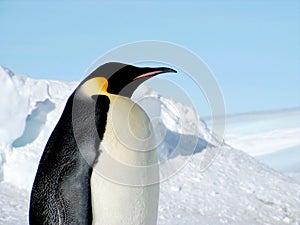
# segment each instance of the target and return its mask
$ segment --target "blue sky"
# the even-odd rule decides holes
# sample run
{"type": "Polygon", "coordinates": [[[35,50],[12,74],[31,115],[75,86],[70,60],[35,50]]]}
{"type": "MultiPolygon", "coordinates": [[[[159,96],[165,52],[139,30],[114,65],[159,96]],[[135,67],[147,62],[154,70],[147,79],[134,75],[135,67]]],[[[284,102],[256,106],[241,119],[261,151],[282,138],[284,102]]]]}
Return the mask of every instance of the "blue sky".
{"type": "MultiPolygon", "coordinates": [[[[296,107],[300,107],[300,1],[291,0],[286,1],[155,1],[33,1],[0,0],[0,65],[4,65],[16,73],[27,74],[34,78],[68,80],[80,80],[87,68],[98,58],[113,48],[129,42],[145,40],[159,40],[172,42],[183,46],[197,54],[212,70],[225,98],[226,109],[228,114],[296,107]]],[[[173,77],[172,80],[181,84],[188,90],[190,83],[181,78],[173,77]]],[[[196,106],[201,114],[207,114],[207,107],[199,105],[196,106]]],[[[196,99],[199,93],[194,88],[190,88],[190,94],[196,99]]]]}

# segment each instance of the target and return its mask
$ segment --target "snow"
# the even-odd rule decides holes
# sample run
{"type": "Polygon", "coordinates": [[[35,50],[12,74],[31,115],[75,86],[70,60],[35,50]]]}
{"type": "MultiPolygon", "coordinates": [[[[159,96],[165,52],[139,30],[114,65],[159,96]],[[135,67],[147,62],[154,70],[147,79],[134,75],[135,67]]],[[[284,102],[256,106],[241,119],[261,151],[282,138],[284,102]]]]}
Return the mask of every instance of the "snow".
{"type": "MultiPolygon", "coordinates": [[[[300,194],[299,183],[274,171],[242,152],[226,147],[224,147],[212,165],[207,170],[203,171],[199,168],[199,163],[202,159],[203,155],[199,154],[194,155],[191,162],[174,176],[161,184],[161,191],[159,224],[267,224],[299,224],[300,218],[299,210],[300,204],[299,200],[300,194]],[[194,218],[190,219],[191,214],[194,218]],[[205,221],[209,218],[209,222],[205,221]]],[[[185,161],[187,157],[180,157],[170,160],[185,161]]]]}
{"type": "Polygon", "coordinates": [[[256,156],[267,154],[284,149],[300,145],[300,107],[295,109],[287,110],[280,110],[275,112],[263,113],[257,113],[229,116],[226,120],[226,132],[225,139],[228,144],[238,149],[241,149],[251,155],[256,156]]]}
{"type": "Polygon", "coordinates": [[[300,145],[292,147],[283,149],[284,150],[277,151],[270,154],[255,157],[259,160],[270,166],[278,171],[286,173],[297,173],[297,171],[300,175],[300,145]]]}
{"type": "MultiPolygon", "coordinates": [[[[295,109],[272,111],[274,112],[256,113],[246,114],[229,116],[226,120],[226,126],[225,137],[226,143],[235,148],[243,151],[252,156],[276,170],[282,172],[300,172],[300,108],[293,108],[295,109]]],[[[211,124],[209,120],[207,124],[211,124]]]]}
{"type": "Polygon", "coordinates": [[[21,135],[23,130],[25,126],[25,120],[29,106],[28,105],[28,101],[29,99],[27,93],[22,93],[22,90],[16,89],[15,77],[13,73],[4,68],[0,68],[0,96],[1,94],[0,103],[2,109],[0,112],[0,141],[1,145],[6,145],[12,142],[16,138],[21,135]],[[13,121],[11,115],[15,115],[13,121]]]}
{"type": "Polygon", "coordinates": [[[0,197],[1,195],[0,204],[0,223],[1,225],[12,224],[10,225],[16,224],[14,225],[23,224],[28,224],[28,207],[29,201],[28,203],[29,196],[30,196],[28,191],[19,188],[6,182],[1,182],[0,185],[0,197]]]}
{"type": "Polygon", "coordinates": [[[35,80],[23,75],[17,76],[7,69],[0,67],[0,81],[1,107],[6,110],[1,110],[0,116],[0,156],[2,165],[0,171],[1,172],[0,179],[5,181],[18,187],[30,190],[42,151],[52,131],[58,120],[68,96],[73,91],[77,84],[76,82],[72,82],[68,83],[55,81],[35,80]]]}
{"type": "MultiPolygon", "coordinates": [[[[225,137],[225,144],[221,144],[214,138],[205,122],[199,118],[193,109],[175,101],[162,96],[145,86],[141,86],[133,97],[148,113],[153,124],[159,144],[158,148],[160,160],[161,184],[158,225],[185,224],[195,225],[200,224],[300,224],[300,171],[294,166],[280,165],[289,176],[271,169],[267,164],[276,169],[281,158],[287,157],[286,160],[291,160],[288,155],[292,155],[295,160],[299,148],[299,121],[300,110],[276,113],[268,115],[248,115],[229,118],[229,123],[225,137]],[[263,159],[258,157],[269,157],[263,159]]],[[[32,79],[26,76],[15,75],[5,67],[0,67],[0,101],[2,109],[0,113],[0,224],[16,225],[21,224],[28,224],[28,208],[30,191],[41,154],[53,128],[56,124],[62,111],[67,98],[76,86],[77,82],[64,82],[32,79]]],[[[300,165],[296,160],[290,163],[300,165]]]]}

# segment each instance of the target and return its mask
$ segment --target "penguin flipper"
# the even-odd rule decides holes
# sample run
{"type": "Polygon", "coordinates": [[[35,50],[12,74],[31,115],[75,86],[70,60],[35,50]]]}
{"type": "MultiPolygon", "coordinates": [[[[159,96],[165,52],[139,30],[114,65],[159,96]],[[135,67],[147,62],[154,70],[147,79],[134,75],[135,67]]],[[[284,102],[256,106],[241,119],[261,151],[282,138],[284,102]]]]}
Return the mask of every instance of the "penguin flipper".
{"type": "Polygon", "coordinates": [[[77,224],[88,225],[92,224],[91,194],[89,181],[92,172],[92,168],[87,165],[84,165],[84,162],[79,163],[75,160],[65,165],[61,175],[58,189],[58,193],[56,197],[56,201],[60,219],[61,224],[77,224]]]}
{"type": "MultiPolygon", "coordinates": [[[[62,224],[73,224],[88,225],[92,224],[93,219],[92,212],[90,179],[93,171],[92,163],[93,165],[99,156],[98,148],[103,137],[105,130],[106,120],[110,102],[108,96],[104,95],[96,95],[92,97],[96,102],[96,107],[94,110],[94,116],[95,120],[88,123],[85,128],[83,128],[85,134],[92,136],[97,135],[97,138],[92,138],[92,142],[84,147],[90,151],[86,152],[83,148],[80,152],[79,146],[73,153],[72,160],[65,164],[60,174],[59,187],[58,194],[56,198],[59,213],[62,224]]],[[[86,136],[84,139],[88,139],[86,136]]]]}

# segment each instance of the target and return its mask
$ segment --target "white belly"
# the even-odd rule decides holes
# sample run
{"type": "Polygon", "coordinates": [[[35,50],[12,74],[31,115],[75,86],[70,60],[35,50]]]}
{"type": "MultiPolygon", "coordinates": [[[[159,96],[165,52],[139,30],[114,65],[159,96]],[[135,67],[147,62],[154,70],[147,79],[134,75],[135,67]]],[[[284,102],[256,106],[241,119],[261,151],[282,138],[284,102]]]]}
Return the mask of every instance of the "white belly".
{"type": "Polygon", "coordinates": [[[101,146],[101,151],[99,159],[94,167],[91,179],[93,219],[93,224],[100,225],[155,225],[157,220],[157,215],[159,195],[159,175],[154,135],[147,116],[142,109],[127,98],[119,98],[115,99],[112,95],[110,110],[108,114],[106,130],[101,146]]]}

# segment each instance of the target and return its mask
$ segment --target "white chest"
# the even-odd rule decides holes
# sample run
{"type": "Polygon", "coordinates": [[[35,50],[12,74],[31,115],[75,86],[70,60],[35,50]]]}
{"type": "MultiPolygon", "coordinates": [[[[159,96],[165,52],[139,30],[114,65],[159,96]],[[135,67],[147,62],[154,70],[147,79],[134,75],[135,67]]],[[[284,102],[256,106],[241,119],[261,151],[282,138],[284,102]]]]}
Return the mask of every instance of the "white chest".
{"type": "Polygon", "coordinates": [[[153,130],[149,124],[149,119],[142,109],[127,98],[116,98],[112,97],[110,108],[108,114],[106,130],[100,147],[101,151],[98,161],[94,167],[91,179],[93,218],[93,224],[102,225],[156,225],[159,193],[159,175],[153,130]]]}

